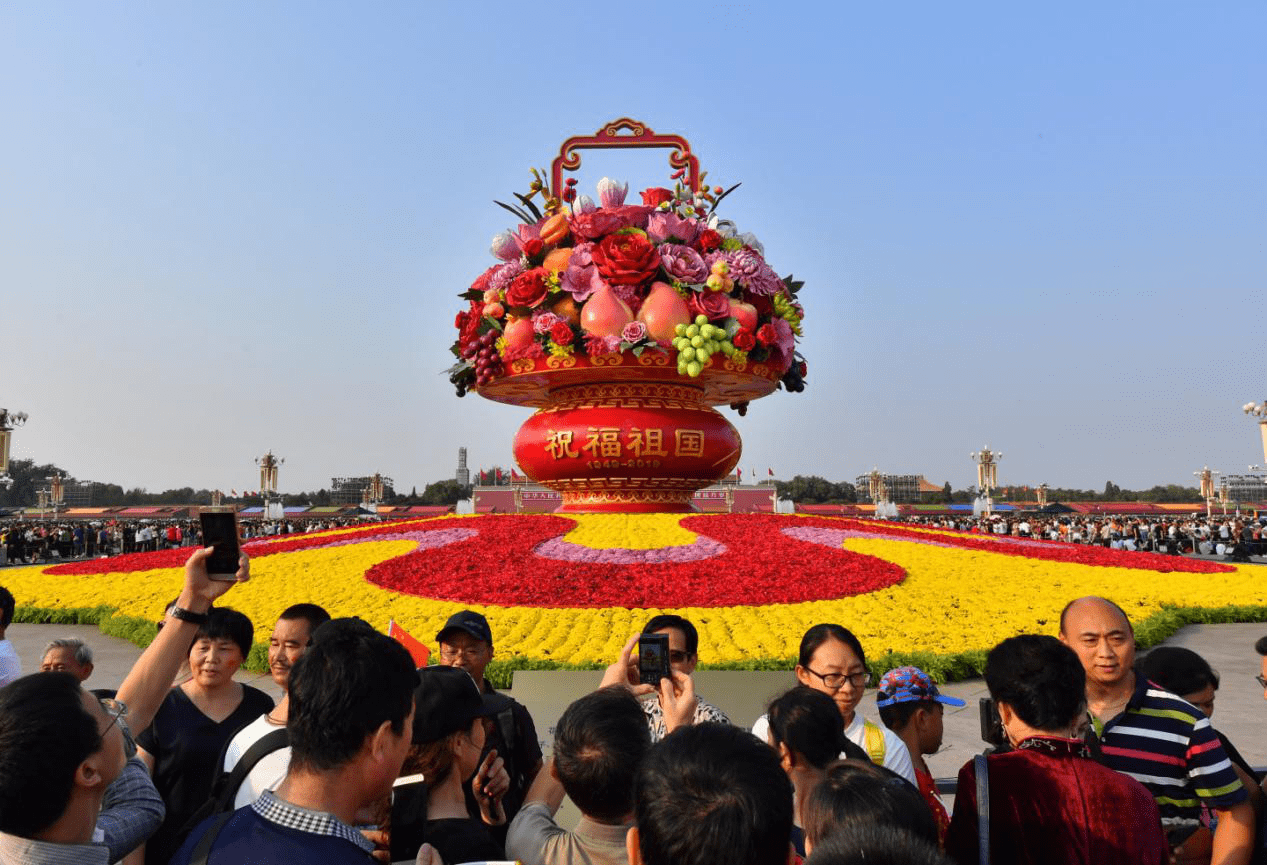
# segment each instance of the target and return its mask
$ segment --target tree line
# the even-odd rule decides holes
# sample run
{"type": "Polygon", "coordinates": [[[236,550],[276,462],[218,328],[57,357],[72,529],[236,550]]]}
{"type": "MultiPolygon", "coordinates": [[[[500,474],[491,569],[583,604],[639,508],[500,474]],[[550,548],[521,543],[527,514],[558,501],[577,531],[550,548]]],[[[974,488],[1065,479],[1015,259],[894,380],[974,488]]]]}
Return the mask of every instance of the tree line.
{"type": "MultiPolygon", "coordinates": [[[[1154,486],[1145,490],[1127,490],[1108,480],[1103,491],[1050,487],[1047,493],[1047,503],[1100,501],[1109,502],[1179,503],[1198,503],[1203,501],[1198,488],[1174,484],[1154,486]]],[[[787,481],[775,481],[775,487],[779,497],[807,504],[849,504],[858,502],[858,492],[853,483],[829,481],[822,477],[798,475],[787,481]]],[[[975,485],[962,489],[953,489],[950,483],[946,481],[940,493],[928,494],[923,501],[930,503],[959,504],[970,504],[979,495],[975,485]]],[[[1037,502],[1037,488],[1015,485],[996,488],[993,493],[994,499],[1037,502]]]]}

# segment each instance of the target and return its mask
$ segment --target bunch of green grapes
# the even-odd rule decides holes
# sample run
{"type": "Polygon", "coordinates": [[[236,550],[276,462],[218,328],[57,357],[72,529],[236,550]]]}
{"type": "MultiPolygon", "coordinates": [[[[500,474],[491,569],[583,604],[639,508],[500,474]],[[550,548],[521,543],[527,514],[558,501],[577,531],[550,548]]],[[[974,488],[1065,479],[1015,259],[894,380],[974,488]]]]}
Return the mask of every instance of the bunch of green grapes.
{"type": "Polygon", "coordinates": [[[694,323],[677,325],[675,329],[675,337],[672,344],[678,352],[677,366],[679,374],[697,378],[711,357],[719,352],[728,357],[734,355],[735,349],[724,329],[710,324],[706,316],[701,314],[696,317],[694,323]]]}
{"type": "Polygon", "coordinates": [[[772,297],[774,313],[786,321],[797,336],[802,336],[801,323],[801,317],[792,301],[782,294],[777,294],[772,297]]]}

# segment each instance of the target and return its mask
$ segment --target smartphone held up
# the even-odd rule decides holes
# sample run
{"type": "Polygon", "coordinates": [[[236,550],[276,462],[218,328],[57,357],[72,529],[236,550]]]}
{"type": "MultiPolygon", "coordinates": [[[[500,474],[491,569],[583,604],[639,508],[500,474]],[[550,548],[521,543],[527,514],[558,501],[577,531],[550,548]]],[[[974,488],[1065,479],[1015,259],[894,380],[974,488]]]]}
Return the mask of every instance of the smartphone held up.
{"type": "Polygon", "coordinates": [[[204,547],[212,547],[213,551],[206,561],[208,576],[217,580],[235,580],[239,568],[240,550],[238,517],[236,511],[204,509],[199,514],[202,532],[202,543],[204,547]]]}

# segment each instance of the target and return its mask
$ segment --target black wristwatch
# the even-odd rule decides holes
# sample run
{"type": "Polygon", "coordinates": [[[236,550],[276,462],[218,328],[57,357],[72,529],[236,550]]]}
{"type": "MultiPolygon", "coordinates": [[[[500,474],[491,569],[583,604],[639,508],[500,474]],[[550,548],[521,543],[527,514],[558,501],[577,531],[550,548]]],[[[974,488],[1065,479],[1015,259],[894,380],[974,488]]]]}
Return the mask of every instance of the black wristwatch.
{"type": "Polygon", "coordinates": [[[177,606],[173,606],[168,610],[171,616],[183,621],[198,625],[203,625],[207,623],[209,619],[208,613],[196,613],[177,606]]]}

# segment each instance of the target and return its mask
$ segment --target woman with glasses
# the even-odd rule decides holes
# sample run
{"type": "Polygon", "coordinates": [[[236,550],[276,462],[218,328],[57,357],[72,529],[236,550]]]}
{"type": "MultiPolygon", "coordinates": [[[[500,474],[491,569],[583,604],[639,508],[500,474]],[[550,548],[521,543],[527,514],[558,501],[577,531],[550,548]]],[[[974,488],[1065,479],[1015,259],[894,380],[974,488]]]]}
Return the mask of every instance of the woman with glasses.
{"type": "MultiPolygon", "coordinates": [[[[833,699],[842,719],[844,736],[865,751],[872,762],[886,767],[915,785],[916,781],[909,751],[901,739],[885,727],[862,717],[857,711],[870,677],[862,647],[857,638],[847,629],[837,624],[819,624],[810,628],[802,638],[798,661],[795,671],[799,683],[825,694],[833,699]]],[[[769,724],[767,716],[762,715],[754,725],[751,732],[763,741],[769,741],[769,724]]]]}

